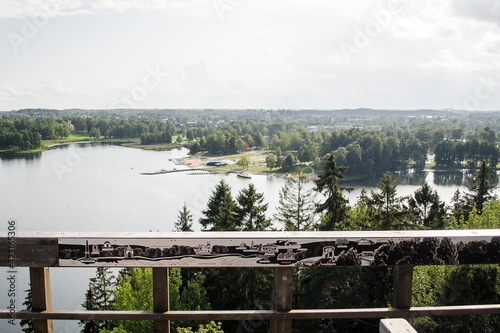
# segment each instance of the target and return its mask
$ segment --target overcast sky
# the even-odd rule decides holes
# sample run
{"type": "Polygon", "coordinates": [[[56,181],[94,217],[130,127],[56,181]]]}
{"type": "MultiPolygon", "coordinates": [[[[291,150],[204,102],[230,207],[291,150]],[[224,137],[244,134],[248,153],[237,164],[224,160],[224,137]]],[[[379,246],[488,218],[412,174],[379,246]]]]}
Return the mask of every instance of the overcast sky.
{"type": "Polygon", "coordinates": [[[336,109],[342,108],[409,109],[431,108],[436,109],[500,110],[500,0],[386,1],[361,0],[347,1],[315,0],[1,0],[0,5],[0,110],[31,108],[202,108],[336,109]]]}

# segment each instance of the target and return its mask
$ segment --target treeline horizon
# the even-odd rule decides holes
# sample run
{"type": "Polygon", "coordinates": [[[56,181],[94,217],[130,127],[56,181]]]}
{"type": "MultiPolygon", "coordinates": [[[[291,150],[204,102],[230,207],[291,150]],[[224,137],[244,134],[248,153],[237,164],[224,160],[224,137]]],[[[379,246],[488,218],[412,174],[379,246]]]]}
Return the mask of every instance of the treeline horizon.
{"type": "Polygon", "coordinates": [[[372,176],[409,168],[422,170],[428,161],[429,154],[435,154],[435,162],[437,167],[463,167],[474,168],[483,160],[487,160],[493,170],[497,166],[500,153],[498,146],[500,125],[500,113],[454,113],[450,111],[408,111],[392,112],[390,117],[380,116],[381,112],[367,109],[342,113],[331,111],[298,111],[284,110],[272,111],[260,110],[244,112],[238,111],[210,110],[159,110],[114,112],[110,111],[65,111],[32,109],[0,114],[0,150],[30,150],[43,148],[43,140],[63,140],[73,133],[86,135],[95,139],[123,139],[139,141],[143,145],[179,143],[189,147],[191,154],[206,152],[213,155],[236,154],[253,149],[265,149],[270,156],[267,165],[270,169],[278,169],[284,172],[292,171],[295,163],[307,163],[320,171],[329,152],[334,152],[338,163],[349,167],[348,174],[372,176]]]}

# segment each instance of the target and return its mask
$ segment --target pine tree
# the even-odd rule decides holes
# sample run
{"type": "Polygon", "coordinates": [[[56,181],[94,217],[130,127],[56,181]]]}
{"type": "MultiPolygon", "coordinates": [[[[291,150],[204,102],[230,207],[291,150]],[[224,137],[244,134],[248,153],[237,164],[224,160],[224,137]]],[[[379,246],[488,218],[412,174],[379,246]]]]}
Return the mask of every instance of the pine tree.
{"type": "Polygon", "coordinates": [[[473,184],[468,186],[469,191],[472,191],[466,196],[469,202],[471,207],[475,205],[478,214],[481,216],[484,204],[494,198],[494,196],[492,193],[493,189],[497,186],[490,185],[490,179],[494,176],[489,173],[490,169],[487,163],[483,160],[478,171],[475,172],[475,175],[473,180],[473,184]]]}
{"type": "Polygon", "coordinates": [[[326,198],[324,202],[316,205],[316,213],[324,213],[321,224],[319,226],[319,230],[327,231],[328,230],[335,230],[336,223],[345,222],[348,215],[349,207],[349,200],[343,196],[343,191],[351,192],[354,188],[352,187],[347,187],[341,186],[337,183],[344,178],[344,174],[348,169],[348,167],[336,165],[335,156],[331,152],[324,164],[323,170],[318,179],[314,181],[316,185],[315,190],[320,193],[325,193],[326,198]]]}
{"type": "Polygon", "coordinates": [[[377,185],[380,191],[380,192],[371,191],[370,197],[365,197],[364,200],[365,200],[364,204],[368,212],[368,225],[362,227],[366,230],[382,230],[405,229],[411,226],[415,219],[415,212],[404,204],[406,197],[397,197],[397,191],[396,189],[398,184],[397,180],[393,180],[388,171],[377,185]]]}
{"type": "Polygon", "coordinates": [[[307,177],[300,168],[287,180],[286,183],[279,193],[279,205],[277,208],[277,212],[274,216],[274,218],[284,225],[286,231],[300,231],[313,230],[315,226],[315,193],[311,190],[306,190],[306,185],[309,181],[307,177]]]}
{"type": "Polygon", "coordinates": [[[263,231],[269,228],[271,224],[270,220],[266,218],[265,214],[269,204],[263,204],[264,194],[257,192],[254,184],[249,184],[248,188],[245,188],[240,191],[236,199],[235,218],[237,222],[241,227],[241,230],[246,231],[263,231]]]}
{"type": "Polygon", "coordinates": [[[445,223],[446,211],[444,202],[440,201],[439,196],[436,190],[433,190],[426,181],[420,188],[416,190],[413,196],[409,200],[409,206],[418,212],[419,216],[419,223],[424,226],[434,229],[440,229],[444,228],[445,223]]]}
{"type": "MultiPolygon", "coordinates": [[[[101,267],[96,268],[96,277],[90,278],[89,287],[86,293],[86,299],[82,306],[88,310],[114,310],[114,299],[113,292],[116,286],[116,280],[114,275],[112,275],[109,268],[101,267]]],[[[99,329],[104,328],[108,329],[112,327],[112,323],[109,321],[81,321],[81,323],[84,327],[82,332],[89,333],[98,332],[99,329]]]]}
{"type": "Polygon", "coordinates": [[[222,179],[216,186],[208,202],[207,209],[201,212],[206,216],[204,218],[200,218],[199,222],[203,226],[205,230],[216,231],[233,231],[238,229],[238,226],[234,218],[234,210],[235,204],[231,194],[231,190],[228,184],[222,179]]]}
{"type": "Polygon", "coordinates": [[[188,232],[193,231],[192,228],[192,223],[193,219],[192,218],[193,216],[188,208],[188,207],[185,201],[184,204],[179,212],[178,219],[176,223],[175,221],[175,231],[179,231],[188,232]]]}
{"type": "MultiPolygon", "coordinates": [[[[33,320],[27,319],[22,319],[20,322],[20,326],[23,327],[22,330],[25,333],[30,333],[34,332],[33,324],[33,320]]],[[[29,286],[29,289],[24,291],[27,293],[27,294],[23,303],[24,306],[26,306],[26,310],[32,310],[32,299],[31,286],[29,286]]]]}

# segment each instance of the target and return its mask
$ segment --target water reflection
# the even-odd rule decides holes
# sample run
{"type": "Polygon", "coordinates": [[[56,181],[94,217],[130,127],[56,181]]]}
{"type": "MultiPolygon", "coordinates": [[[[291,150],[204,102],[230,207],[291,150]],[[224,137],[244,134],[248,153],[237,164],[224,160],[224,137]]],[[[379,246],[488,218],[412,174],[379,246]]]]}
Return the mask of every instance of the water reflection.
{"type": "MultiPolygon", "coordinates": [[[[391,173],[391,177],[397,180],[399,185],[419,186],[423,184],[427,181],[430,185],[441,186],[466,186],[472,184],[475,170],[470,169],[462,170],[436,170],[416,171],[409,169],[411,170],[399,171],[391,173]]],[[[359,187],[376,187],[382,178],[382,175],[381,175],[354,181],[346,181],[342,183],[345,185],[359,187]]],[[[497,172],[493,172],[493,176],[490,181],[490,184],[494,185],[498,185],[500,180],[497,172]]]]}
{"type": "Polygon", "coordinates": [[[21,153],[15,152],[3,152],[1,153],[0,154],[0,160],[6,160],[4,161],[13,160],[23,160],[23,159],[27,161],[37,160],[41,158],[42,154],[42,152],[21,153]]]}
{"type": "Polygon", "coordinates": [[[401,172],[396,172],[391,176],[396,179],[397,179],[399,185],[416,185],[418,186],[424,184],[426,180],[427,173],[423,171],[416,171],[409,169],[411,170],[399,171],[401,172]]]}

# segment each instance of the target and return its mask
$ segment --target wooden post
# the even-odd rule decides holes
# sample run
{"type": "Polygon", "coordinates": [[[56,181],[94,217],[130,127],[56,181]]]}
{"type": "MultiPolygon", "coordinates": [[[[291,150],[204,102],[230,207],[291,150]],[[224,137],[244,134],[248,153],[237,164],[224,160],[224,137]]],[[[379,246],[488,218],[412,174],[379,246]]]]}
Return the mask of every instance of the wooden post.
{"type": "MultiPolygon", "coordinates": [[[[52,310],[51,301],[50,279],[49,268],[47,267],[30,267],[31,300],[33,311],[40,312],[48,310],[52,310]]],[[[47,320],[40,319],[36,320],[33,320],[34,333],[53,333],[53,325],[52,320],[47,320]]]]}
{"type": "MultiPolygon", "coordinates": [[[[289,311],[292,309],[293,279],[293,268],[288,267],[279,268],[275,268],[274,277],[274,284],[272,298],[272,302],[273,310],[282,311],[289,311]]],[[[291,333],[292,325],[292,320],[271,320],[271,333],[291,333]]]]}
{"type": "MultiPolygon", "coordinates": [[[[153,268],[153,302],[154,312],[163,313],[169,311],[169,269],[165,267],[160,267],[156,268],[153,268]]],[[[170,333],[170,321],[166,320],[154,320],[154,333],[170,333]]]]}
{"type": "MultiPolygon", "coordinates": [[[[408,309],[411,307],[412,289],[413,266],[393,266],[394,273],[393,294],[393,302],[392,306],[396,308],[404,309],[408,309]]],[[[409,319],[408,315],[405,319],[409,319]]]]}
{"type": "Polygon", "coordinates": [[[379,333],[417,333],[417,331],[411,326],[407,320],[400,318],[395,318],[391,319],[383,319],[380,321],[379,328],[379,333]]]}

